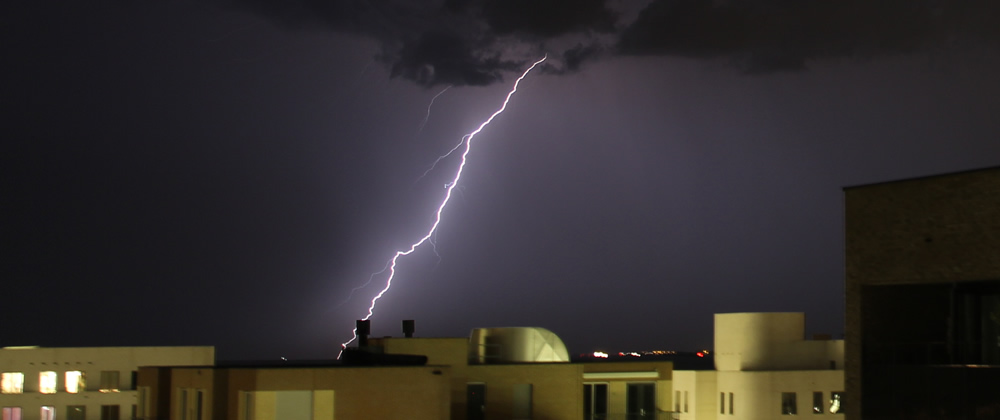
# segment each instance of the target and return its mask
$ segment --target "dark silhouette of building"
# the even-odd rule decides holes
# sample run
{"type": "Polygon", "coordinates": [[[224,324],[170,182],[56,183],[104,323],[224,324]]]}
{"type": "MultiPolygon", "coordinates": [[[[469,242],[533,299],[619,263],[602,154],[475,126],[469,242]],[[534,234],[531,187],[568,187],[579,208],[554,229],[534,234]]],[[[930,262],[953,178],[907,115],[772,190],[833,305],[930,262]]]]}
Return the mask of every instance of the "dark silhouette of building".
{"type": "Polygon", "coordinates": [[[845,188],[846,266],[846,361],[847,420],[918,419],[1000,419],[1000,236],[1000,167],[944,175],[845,188]]]}

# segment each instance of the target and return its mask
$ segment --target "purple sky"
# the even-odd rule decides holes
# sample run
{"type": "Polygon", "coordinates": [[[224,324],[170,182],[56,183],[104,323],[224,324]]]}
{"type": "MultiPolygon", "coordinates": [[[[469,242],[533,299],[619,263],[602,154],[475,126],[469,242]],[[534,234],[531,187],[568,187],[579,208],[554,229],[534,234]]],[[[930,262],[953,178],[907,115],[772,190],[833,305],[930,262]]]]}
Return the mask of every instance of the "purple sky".
{"type": "Polygon", "coordinates": [[[973,17],[1000,15],[991,3],[967,2],[981,10],[874,7],[848,14],[832,1],[816,11],[774,0],[740,8],[726,1],[658,0],[647,3],[580,1],[570,16],[551,13],[567,1],[547,0],[522,13],[494,0],[449,1],[408,8],[356,9],[370,3],[248,0],[199,5],[186,2],[8,6],[4,19],[4,139],[0,144],[0,191],[3,295],[0,345],[217,345],[220,358],[332,358],[383,282],[383,275],[342,305],[348,294],[427,229],[456,161],[447,159],[422,180],[429,165],[497,109],[527,60],[549,53],[551,65],[527,76],[505,112],[475,138],[468,166],[435,238],[440,259],[427,248],[401,260],[397,277],[373,316],[373,335],[400,335],[400,319],[416,319],[418,336],[465,336],[474,327],[532,325],[559,333],[574,354],[596,350],[697,349],[711,346],[713,312],[806,311],[808,333],[843,333],[843,227],[841,187],[1000,165],[1000,65],[996,30],[976,26],[973,17]],[[453,83],[436,101],[422,130],[430,98],[453,83]]]}

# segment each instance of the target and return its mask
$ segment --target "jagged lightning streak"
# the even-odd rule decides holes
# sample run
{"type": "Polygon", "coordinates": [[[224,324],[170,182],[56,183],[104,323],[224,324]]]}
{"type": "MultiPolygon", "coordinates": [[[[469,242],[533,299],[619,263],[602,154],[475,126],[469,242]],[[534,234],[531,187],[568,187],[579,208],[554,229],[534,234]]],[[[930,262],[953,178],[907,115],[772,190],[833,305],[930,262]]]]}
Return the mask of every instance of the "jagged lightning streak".
{"type": "Polygon", "coordinates": [[[425,117],[419,127],[418,133],[422,132],[423,129],[429,119],[431,114],[431,110],[435,100],[443,94],[454,85],[449,85],[434,96],[432,98],[428,104],[425,117]]]}
{"type": "MultiPolygon", "coordinates": [[[[488,119],[483,122],[472,132],[463,137],[463,142],[444,156],[449,155],[463,146],[460,156],[460,163],[452,180],[445,185],[445,195],[436,212],[434,222],[426,233],[417,241],[404,251],[397,251],[389,261],[388,266],[389,274],[384,288],[372,299],[366,316],[362,319],[367,320],[372,317],[378,300],[391,288],[392,281],[396,273],[396,266],[399,258],[413,253],[422,245],[431,240],[441,221],[443,211],[452,197],[453,191],[458,184],[464,170],[474,137],[479,133],[499,115],[505,110],[511,98],[516,91],[520,82],[538,65],[547,59],[547,55],[536,61],[516,79],[512,89],[506,96],[501,107],[492,114],[488,119]]],[[[353,337],[348,341],[342,344],[342,348],[346,348],[351,343],[357,339],[357,331],[356,327],[353,331],[353,337]]]]}

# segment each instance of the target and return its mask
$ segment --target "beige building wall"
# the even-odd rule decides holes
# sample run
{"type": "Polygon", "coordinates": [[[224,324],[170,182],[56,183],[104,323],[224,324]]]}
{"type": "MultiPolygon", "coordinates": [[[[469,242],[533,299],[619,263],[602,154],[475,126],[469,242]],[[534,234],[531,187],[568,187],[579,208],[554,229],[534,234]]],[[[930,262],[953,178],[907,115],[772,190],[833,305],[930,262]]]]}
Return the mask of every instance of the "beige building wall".
{"type": "Polygon", "coordinates": [[[0,394],[0,407],[21,407],[23,420],[36,420],[41,418],[41,407],[46,406],[54,407],[56,419],[66,418],[69,407],[82,407],[88,419],[100,419],[102,406],[117,406],[121,417],[125,419],[131,418],[133,406],[138,404],[138,393],[133,382],[133,372],[137,372],[140,366],[153,365],[168,366],[214,364],[214,347],[204,346],[190,347],[110,347],[54,348],[37,347],[0,349],[0,372],[18,372],[24,375],[23,394],[0,394]],[[86,388],[76,393],[67,393],[66,376],[67,371],[83,371],[86,388]],[[56,372],[56,393],[48,394],[40,392],[40,372],[56,372]],[[102,371],[108,389],[102,391],[102,371]],[[117,375],[117,387],[112,381],[117,375]]]}
{"type": "Polygon", "coordinates": [[[772,419],[786,417],[782,413],[782,393],[795,393],[796,415],[812,418],[843,418],[843,414],[828,413],[832,392],[843,392],[844,370],[819,370],[817,371],[753,371],[749,372],[729,371],[718,371],[717,390],[714,403],[717,420],[732,419],[772,419]],[[813,392],[822,392],[821,414],[813,411],[813,392]],[[721,394],[726,396],[725,414],[721,413],[721,394]],[[729,393],[733,393],[732,414],[730,414],[729,393]]]}
{"type": "Polygon", "coordinates": [[[530,384],[532,391],[532,418],[551,420],[577,420],[583,417],[583,383],[607,383],[609,388],[608,403],[609,412],[623,416],[626,410],[627,388],[628,383],[650,383],[655,385],[657,411],[670,412],[672,402],[672,362],[535,363],[469,364],[468,339],[462,338],[379,338],[369,340],[370,346],[381,348],[386,354],[412,354],[428,356],[428,363],[440,363],[451,367],[451,419],[458,420],[466,419],[468,383],[486,384],[486,420],[511,419],[513,414],[513,396],[515,386],[530,384]]]}
{"type": "Polygon", "coordinates": [[[675,417],[679,420],[769,420],[792,415],[782,413],[782,393],[795,394],[795,415],[806,415],[810,418],[843,418],[842,414],[829,413],[830,401],[834,392],[844,393],[844,340],[804,340],[805,316],[801,313],[731,313],[715,315],[715,371],[674,371],[674,398],[683,398],[687,394],[690,405],[686,408],[683,402],[673,406],[681,412],[675,417]],[[820,392],[822,402],[814,411],[813,400],[815,392],[820,392]]]}
{"type": "Polygon", "coordinates": [[[717,378],[717,371],[697,371],[679,370],[673,372],[673,404],[674,418],[678,420],[715,420],[719,410],[717,378]]]}
{"type": "Polygon", "coordinates": [[[182,411],[187,414],[187,419],[216,419],[237,420],[246,419],[248,411],[254,420],[281,418],[320,420],[381,418],[390,419],[396,418],[438,420],[448,417],[449,406],[450,371],[448,367],[431,366],[339,367],[170,368],[170,412],[167,418],[180,420],[182,411]],[[196,410],[199,393],[203,401],[200,412],[196,410]]]}
{"type": "Polygon", "coordinates": [[[843,368],[844,340],[806,340],[804,336],[805,328],[805,314],[796,312],[787,313],[737,313],[715,314],[715,361],[717,370],[722,371],[806,370],[843,368]]]}

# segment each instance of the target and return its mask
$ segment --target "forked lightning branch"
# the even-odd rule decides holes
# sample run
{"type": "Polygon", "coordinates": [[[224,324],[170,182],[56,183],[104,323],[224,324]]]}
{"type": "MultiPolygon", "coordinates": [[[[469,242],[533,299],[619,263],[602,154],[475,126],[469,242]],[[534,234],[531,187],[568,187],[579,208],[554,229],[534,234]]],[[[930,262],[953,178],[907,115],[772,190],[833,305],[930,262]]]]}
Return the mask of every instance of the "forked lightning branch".
{"type": "MultiPolygon", "coordinates": [[[[465,136],[460,144],[442,158],[446,157],[456,151],[461,150],[459,164],[453,177],[445,186],[446,192],[435,213],[434,221],[424,235],[406,249],[395,253],[387,264],[388,275],[385,282],[385,286],[372,299],[367,314],[361,319],[368,320],[373,316],[378,300],[388,292],[395,277],[397,264],[400,258],[411,254],[423,245],[429,242],[440,224],[443,212],[450,200],[454,190],[461,178],[475,137],[500,114],[505,110],[511,98],[517,90],[520,82],[537,66],[547,59],[547,55],[535,62],[516,79],[512,88],[506,96],[501,106],[473,131],[465,136]]],[[[355,328],[352,339],[342,344],[343,349],[357,339],[357,329],[355,328]]]]}

